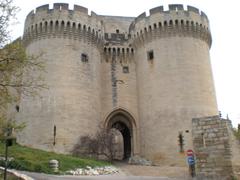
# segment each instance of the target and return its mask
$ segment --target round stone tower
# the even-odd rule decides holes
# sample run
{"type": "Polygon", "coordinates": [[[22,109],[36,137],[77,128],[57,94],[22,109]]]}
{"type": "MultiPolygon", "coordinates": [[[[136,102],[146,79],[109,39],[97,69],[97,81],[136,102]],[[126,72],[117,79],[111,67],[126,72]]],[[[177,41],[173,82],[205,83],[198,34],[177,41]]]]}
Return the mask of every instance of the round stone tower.
{"type": "Polygon", "coordinates": [[[133,39],[133,45],[135,49],[135,54],[138,97],[141,139],[141,154],[153,160],[165,163],[186,163],[183,152],[189,148],[192,148],[192,118],[195,117],[209,116],[218,114],[215,92],[212,74],[209,54],[209,50],[211,46],[211,37],[208,18],[204,13],[189,5],[185,11],[182,5],[169,5],[169,10],[165,12],[162,6],[151,9],[149,17],[144,13],[137,17],[130,27],[130,32],[133,39]]]}
{"type": "Polygon", "coordinates": [[[37,8],[35,12],[33,11],[26,17],[24,34],[23,38],[28,54],[38,56],[45,61],[45,71],[41,73],[48,88],[40,92],[40,95],[33,98],[23,96],[20,103],[21,110],[18,117],[19,121],[24,121],[27,125],[23,132],[19,136],[18,141],[23,144],[47,150],[55,150],[59,152],[70,152],[81,136],[88,134],[94,134],[100,120],[100,92],[96,90],[100,89],[100,55],[102,48],[100,48],[102,35],[102,26],[95,13],[92,12],[90,17],[88,14],[88,9],[75,5],[73,10],[68,10],[68,4],[59,3],[55,3],[53,9],[49,9],[49,5],[45,5],[37,8]]]}

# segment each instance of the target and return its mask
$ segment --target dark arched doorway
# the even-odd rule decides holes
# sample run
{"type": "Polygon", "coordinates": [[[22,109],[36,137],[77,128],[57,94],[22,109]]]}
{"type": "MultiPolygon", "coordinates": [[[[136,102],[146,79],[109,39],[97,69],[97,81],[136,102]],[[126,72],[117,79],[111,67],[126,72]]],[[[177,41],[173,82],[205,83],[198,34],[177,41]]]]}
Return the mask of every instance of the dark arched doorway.
{"type": "Polygon", "coordinates": [[[123,140],[123,159],[127,159],[131,157],[133,149],[133,125],[131,117],[129,117],[125,114],[121,112],[115,112],[115,113],[110,115],[107,120],[106,123],[106,125],[108,129],[112,129],[112,128],[116,129],[121,133],[123,140]]]}
{"type": "Polygon", "coordinates": [[[118,121],[114,123],[111,128],[114,128],[120,131],[123,137],[123,151],[124,149],[123,155],[123,159],[128,159],[131,155],[131,135],[130,130],[123,122],[119,121],[118,121]]]}

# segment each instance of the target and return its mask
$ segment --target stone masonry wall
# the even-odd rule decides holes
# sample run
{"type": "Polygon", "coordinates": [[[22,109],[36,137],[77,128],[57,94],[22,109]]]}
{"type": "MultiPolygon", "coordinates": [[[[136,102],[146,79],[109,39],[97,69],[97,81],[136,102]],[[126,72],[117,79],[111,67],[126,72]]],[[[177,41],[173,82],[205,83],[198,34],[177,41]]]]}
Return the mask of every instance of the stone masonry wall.
{"type": "Polygon", "coordinates": [[[53,8],[48,5],[39,6],[35,11],[31,11],[26,18],[23,39],[28,54],[36,55],[43,53],[43,59],[46,63],[46,69],[43,73],[43,78],[49,88],[40,92],[41,97],[32,99],[22,96],[19,104],[21,108],[17,118],[19,122],[23,121],[27,123],[27,127],[19,134],[18,143],[36,148],[64,153],[70,153],[76,143],[81,136],[94,134],[101,125],[105,125],[119,114],[123,114],[128,119],[124,123],[131,124],[132,131],[131,142],[132,155],[139,155],[158,164],[165,164],[186,166],[185,155],[179,150],[178,135],[183,134],[184,138],[184,150],[192,148],[192,117],[212,116],[218,113],[217,105],[211,67],[209,51],[212,41],[208,18],[202,11],[191,6],[185,8],[181,5],[170,5],[166,12],[162,6],[151,9],[148,17],[145,12],[137,17],[122,17],[98,15],[94,12],[88,13],[88,9],[77,5],[71,10],[66,3],[54,3],[53,8]],[[53,136],[54,127],[56,127],[56,137],[53,136]]]}
{"type": "Polygon", "coordinates": [[[233,150],[236,150],[236,147],[233,146],[232,128],[230,120],[223,119],[218,116],[211,116],[213,117],[194,118],[192,122],[193,128],[193,143],[194,149],[196,156],[196,167],[197,179],[232,179],[234,175],[233,168],[233,160],[237,156],[238,152],[233,153],[233,150]]]}

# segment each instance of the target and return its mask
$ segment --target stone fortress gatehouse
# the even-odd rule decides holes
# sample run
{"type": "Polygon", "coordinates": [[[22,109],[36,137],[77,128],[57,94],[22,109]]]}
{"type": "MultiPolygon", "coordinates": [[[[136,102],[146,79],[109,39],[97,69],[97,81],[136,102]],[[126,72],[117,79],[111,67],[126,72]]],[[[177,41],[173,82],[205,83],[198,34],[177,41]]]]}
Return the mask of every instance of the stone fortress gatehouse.
{"type": "Polygon", "coordinates": [[[148,17],[145,12],[137,17],[100,16],[94,12],[89,13],[87,8],[75,4],[73,9],[69,9],[67,4],[56,2],[51,10],[48,5],[41,6],[30,12],[26,18],[23,39],[28,55],[37,55],[42,53],[46,68],[46,72],[41,72],[48,88],[41,91],[39,97],[32,98],[21,95],[20,110],[17,114],[17,120],[27,122],[27,126],[18,136],[19,143],[25,145],[46,150],[69,154],[81,136],[95,133],[99,126],[118,129],[122,133],[124,148],[124,154],[122,158],[138,155],[156,163],[181,165],[186,163],[183,151],[192,147],[192,118],[217,115],[218,113],[209,53],[212,41],[208,19],[205,13],[194,7],[190,6],[184,9],[183,5],[171,5],[167,8],[162,6],[151,9],[148,17]],[[183,138],[183,144],[179,143],[179,137],[183,138]],[[56,137],[53,136],[54,126],[56,131],[56,137]]]}

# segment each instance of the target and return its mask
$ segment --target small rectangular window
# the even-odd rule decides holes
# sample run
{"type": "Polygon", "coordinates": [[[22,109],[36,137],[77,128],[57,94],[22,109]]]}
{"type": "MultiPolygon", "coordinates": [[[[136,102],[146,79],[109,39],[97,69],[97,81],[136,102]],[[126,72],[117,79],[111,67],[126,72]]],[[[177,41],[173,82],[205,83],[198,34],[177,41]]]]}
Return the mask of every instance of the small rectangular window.
{"type": "Polygon", "coordinates": [[[153,50],[151,50],[147,52],[147,56],[148,60],[153,60],[154,58],[154,54],[153,50]]]}
{"type": "Polygon", "coordinates": [[[123,73],[129,73],[129,67],[127,66],[123,66],[123,73]]]}
{"type": "Polygon", "coordinates": [[[178,139],[180,149],[179,150],[181,153],[184,152],[184,138],[182,132],[179,132],[178,139]]]}
{"type": "Polygon", "coordinates": [[[16,105],[15,107],[17,112],[19,112],[20,108],[19,105],[16,105]]]}
{"type": "Polygon", "coordinates": [[[81,55],[81,61],[84,62],[88,62],[88,55],[83,53],[81,55]]]}

